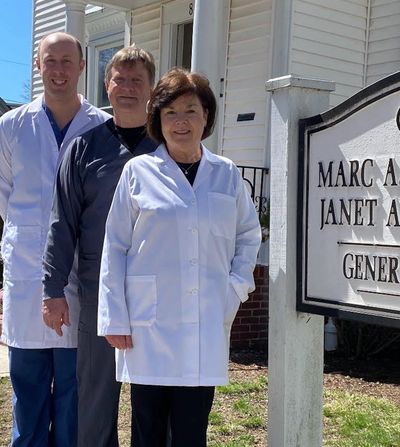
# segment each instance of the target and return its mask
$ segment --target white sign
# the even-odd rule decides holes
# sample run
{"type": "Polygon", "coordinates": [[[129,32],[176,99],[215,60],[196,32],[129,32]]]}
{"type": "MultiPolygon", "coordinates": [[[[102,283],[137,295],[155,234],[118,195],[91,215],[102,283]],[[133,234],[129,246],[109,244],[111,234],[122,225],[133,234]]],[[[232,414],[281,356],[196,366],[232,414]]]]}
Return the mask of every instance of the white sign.
{"type": "Polygon", "coordinates": [[[396,74],[377,83],[327,113],[301,121],[300,145],[299,200],[299,227],[298,310],[329,315],[340,315],[372,322],[400,326],[400,131],[399,127],[400,93],[400,75],[396,74]]]}

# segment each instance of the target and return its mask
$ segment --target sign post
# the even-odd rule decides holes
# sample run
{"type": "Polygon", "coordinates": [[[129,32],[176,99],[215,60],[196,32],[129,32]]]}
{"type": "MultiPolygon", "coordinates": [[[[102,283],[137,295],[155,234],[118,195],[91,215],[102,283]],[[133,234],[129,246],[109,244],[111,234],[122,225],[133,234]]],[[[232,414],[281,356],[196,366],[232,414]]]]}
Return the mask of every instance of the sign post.
{"type": "Polygon", "coordinates": [[[296,312],[296,270],[298,254],[296,248],[297,221],[298,155],[298,119],[319,113],[328,108],[329,91],[334,90],[334,84],[330,82],[287,76],[270,80],[266,84],[266,90],[272,92],[271,112],[271,195],[269,293],[269,376],[268,447],[321,447],[322,443],[323,344],[324,317],[296,312]]]}

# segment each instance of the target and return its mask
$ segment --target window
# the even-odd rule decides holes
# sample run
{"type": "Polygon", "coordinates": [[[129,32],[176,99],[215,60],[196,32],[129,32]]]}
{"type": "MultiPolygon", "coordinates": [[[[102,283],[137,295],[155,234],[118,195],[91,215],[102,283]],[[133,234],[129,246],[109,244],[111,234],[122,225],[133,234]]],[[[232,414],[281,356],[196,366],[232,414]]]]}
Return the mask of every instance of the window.
{"type": "Polygon", "coordinates": [[[108,63],[114,54],[124,46],[122,45],[116,45],[118,46],[105,47],[97,49],[97,58],[96,71],[97,85],[96,92],[97,90],[96,103],[97,107],[102,107],[109,106],[109,102],[106,90],[104,84],[105,69],[108,63]]]}

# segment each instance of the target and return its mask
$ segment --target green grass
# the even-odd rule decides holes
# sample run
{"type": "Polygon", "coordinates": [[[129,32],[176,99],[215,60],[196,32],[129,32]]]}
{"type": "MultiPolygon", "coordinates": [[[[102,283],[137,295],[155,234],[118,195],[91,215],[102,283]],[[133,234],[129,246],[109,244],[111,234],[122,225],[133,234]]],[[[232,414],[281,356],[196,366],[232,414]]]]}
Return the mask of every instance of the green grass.
{"type": "Polygon", "coordinates": [[[236,381],[232,381],[229,385],[217,387],[216,397],[211,415],[209,421],[209,447],[245,447],[266,446],[266,421],[267,391],[267,380],[265,374],[254,379],[240,382],[236,381]]]}
{"type": "MultiPolygon", "coordinates": [[[[357,393],[351,394],[343,390],[336,390],[326,389],[324,395],[324,447],[400,447],[400,406],[395,405],[386,399],[380,399],[357,393]]],[[[213,407],[209,420],[209,447],[266,447],[266,440],[267,418],[266,414],[267,400],[267,378],[262,374],[241,382],[235,380],[229,385],[222,387],[218,387],[213,407]]],[[[11,424],[11,386],[8,378],[2,378],[0,382],[0,447],[8,446],[11,424]]],[[[124,385],[120,413],[119,427],[121,447],[126,447],[130,445],[130,413],[129,386],[124,385]]]]}
{"type": "Polygon", "coordinates": [[[222,394],[227,394],[232,395],[237,394],[254,393],[259,392],[266,388],[267,381],[267,377],[262,376],[257,379],[258,380],[252,381],[239,383],[239,382],[232,381],[229,385],[223,386],[218,387],[218,392],[222,394]]]}
{"type": "Polygon", "coordinates": [[[350,394],[344,391],[332,391],[325,391],[324,419],[324,446],[329,447],[400,447],[400,408],[384,399],[379,399],[359,394],[350,394]]]}

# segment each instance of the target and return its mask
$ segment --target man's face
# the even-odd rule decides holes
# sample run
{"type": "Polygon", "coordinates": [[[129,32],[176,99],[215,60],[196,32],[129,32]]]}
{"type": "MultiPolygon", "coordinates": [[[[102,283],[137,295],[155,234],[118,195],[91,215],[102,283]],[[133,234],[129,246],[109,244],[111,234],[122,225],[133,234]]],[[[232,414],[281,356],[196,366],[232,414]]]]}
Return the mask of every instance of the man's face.
{"type": "Polygon", "coordinates": [[[76,95],[79,77],[84,67],[84,62],[80,57],[76,43],[71,39],[61,34],[56,34],[48,37],[41,43],[40,53],[39,58],[36,62],[41,75],[44,87],[45,95],[57,99],[66,99],[72,95],[76,95]]]}
{"type": "Polygon", "coordinates": [[[150,97],[151,90],[151,86],[148,72],[142,62],[138,61],[135,65],[120,65],[111,68],[110,79],[105,83],[110,103],[114,110],[115,115],[128,112],[146,116],[146,105],[150,97]]]}

